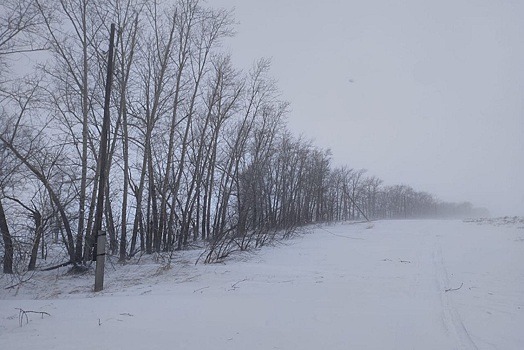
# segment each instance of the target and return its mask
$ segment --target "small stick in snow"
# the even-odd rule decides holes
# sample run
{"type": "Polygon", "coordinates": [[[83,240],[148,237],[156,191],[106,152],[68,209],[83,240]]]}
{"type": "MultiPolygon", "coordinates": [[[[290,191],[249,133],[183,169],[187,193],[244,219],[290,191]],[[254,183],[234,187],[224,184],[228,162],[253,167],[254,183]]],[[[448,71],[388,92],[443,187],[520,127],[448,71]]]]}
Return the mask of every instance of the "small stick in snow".
{"type": "Polygon", "coordinates": [[[203,290],[211,287],[207,286],[205,287],[204,287],[194,290],[193,293],[195,293],[199,291],[202,293],[203,290]]]}
{"type": "Polygon", "coordinates": [[[46,315],[50,316],[50,314],[46,312],[31,311],[27,311],[20,308],[17,308],[18,311],[19,309],[19,324],[22,328],[24,316],[26,320],[26,325],[28,322],[28,313],[33,313],[40,314],[42,318],[46,315]]]}
{"type": "Polygon", "coordinates": [[[242,282],[244,282],[248,280],[247,278],[244,279],[239,281],[231,285],[233,286],[231,286],[232,288],[228,290],[236,290],[238,288],[237,285],[242,282]]]}
{"type": "Polygon", "coordinates": [[[461,289],[463,285],[463,281],[460,286],[457,288],[450,288],[445,290],[445,292],[455,291],[461,289]]]}

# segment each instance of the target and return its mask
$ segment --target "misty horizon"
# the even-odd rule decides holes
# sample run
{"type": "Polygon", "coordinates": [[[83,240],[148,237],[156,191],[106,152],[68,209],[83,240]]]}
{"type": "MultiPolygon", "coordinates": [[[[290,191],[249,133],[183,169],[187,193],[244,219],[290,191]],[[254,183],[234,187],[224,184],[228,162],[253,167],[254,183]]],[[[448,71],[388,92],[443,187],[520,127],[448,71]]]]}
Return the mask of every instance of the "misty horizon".
{"type": "Polygon", "coordinates": [[[233,61],[247,69],[257,57],[270,57],[272,62],[272,75],[277,79],[283,98],[290,101],[289,126],[292,131],[314,141],[317,145],[333,151],[333,164],[368,170],[369,174],[380,177],[387,184],[408,184],[417,190],[430,192],[443,201],[468,201],[479,207],[487,207],[493,215],[521,215],[524,211],[524,169],[522,162],[524,155],[523,86],[524,74],[520,67],[524,57],[522,38],[524,27],[520,19],[524,11],[524,4],[516,2],[441,2],[435,3],[412,1],[397,4],[381,1],[362,3],[329,1],[320,3],[313,1],[260,2],[220,0],[211,5],[233,9],[237,21],[236,34],[223,45],[232,52],[233,61]]]}

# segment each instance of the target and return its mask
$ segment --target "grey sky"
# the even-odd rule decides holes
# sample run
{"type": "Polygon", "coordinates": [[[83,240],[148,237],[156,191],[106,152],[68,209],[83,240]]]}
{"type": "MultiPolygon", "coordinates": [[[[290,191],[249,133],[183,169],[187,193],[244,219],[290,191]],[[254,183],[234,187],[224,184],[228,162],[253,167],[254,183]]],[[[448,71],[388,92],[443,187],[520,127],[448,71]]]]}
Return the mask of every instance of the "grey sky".
{"type": "Polygon", "coordinates": [[[404,183],[435,194],[443,200],[455,201],[468,200],[479,206],[486,206],[495,214],[524,214],[524,40],[524,2],[506,0],[408,1],[228,0],[213,0],[210,5],[218,7],[235,8],[235,17],[238,22],[236,37],[226,43],[238,67],[249,67],[253,60],[262,57],[272,57],[272,73],[278,81],[284,98],[292,103],[289,123],[291,130],[314,140],[319,146],[332,148],[334,163],[368,169],[371,174],[381,177],[388,184],[404,183]]]}

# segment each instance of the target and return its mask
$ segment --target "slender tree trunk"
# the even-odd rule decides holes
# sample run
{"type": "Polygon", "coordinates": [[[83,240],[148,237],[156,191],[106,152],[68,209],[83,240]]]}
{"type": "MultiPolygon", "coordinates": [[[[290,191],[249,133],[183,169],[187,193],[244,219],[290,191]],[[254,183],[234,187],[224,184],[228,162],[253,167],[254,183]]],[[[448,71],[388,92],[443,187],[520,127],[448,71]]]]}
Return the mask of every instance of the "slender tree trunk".
{"type": "Polygon", "coordinates": [[[106,229],[109,236],[109,247],[112,254],[116,254],[118,247],[115,224],[113,216],[113,211],[111,206],[111,202],[109,196],[109,181],[106,185],[105,193],[106,192],[104,212],[105,212],[106,224],[106,229]]]}
{"type": "Polygon", "coordinates": [[[122,197],[121,220],[121,227],[119,259],[120,262],[124,262],[126,258],[127,252],[127,214],[129,183],[129,155],[128,136],[127,113],[126,109],[124,108],[122,113],[123,115],[123,138],[122,142],[123,154],[123,161],[124,163],[122,171],[123,177],[123,192],[122,197]]]}
{"type": "Polygon", "coordinates": [[[4,209],[0,198],[0,229],[2,236],[4,244],[3,270],[4,274],[13,274],[13,264],[14,250],[12,238],[10,234],[6,219],[4,209]]]}
{"type": "Polygon", "coordinates": [[[155,252],[160,252],[161,244],[161,235],[158,228],[158,213],[157,198],[155,184],[153,164],[152,160],[152,156],[150,155],[148,162],[149,183],[149,187],[151,206],[151,226],[150,228],[151,232],[152,246],[155,252]]]}
{"type": "Polygon", "coordinates": [[[38,210],[34,210],[32,214],[33,214],[35,225],[35,236],[31,252],[30,259],[28,267],[28,271],[31,271],[35,269],[38,252],[38,250],[43,232],[43,227],[42,216],[38,210]]]}
{"type": "Polygon", "coordinates": [[[82,81],[81,89],[82,101],[82,143],[81,166],[81,179],[79,199],[79,217],[77,230],[75,262],[79,262],[82,261],[84,233],[85,207],[87,187],[88,153],[88,119],[89,109],[88,86],[88,72],[89,68],[88,63],[88,55],[87,50],[88,46],[87,29],[86,17],[87,15],[87,0],[82,2],[81,18],[82,32],[82,81]]]}

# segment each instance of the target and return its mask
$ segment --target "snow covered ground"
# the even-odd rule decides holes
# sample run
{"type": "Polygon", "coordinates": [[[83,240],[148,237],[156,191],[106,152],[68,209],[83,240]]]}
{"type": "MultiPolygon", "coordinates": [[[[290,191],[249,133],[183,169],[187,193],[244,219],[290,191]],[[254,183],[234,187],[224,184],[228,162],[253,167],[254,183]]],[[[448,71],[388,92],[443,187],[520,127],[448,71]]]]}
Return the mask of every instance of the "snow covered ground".
{"type": "Polygon", "coordinates": [[[176,257],[170,268],[164,264],[155,264],[145,261],[137,265],[115,266],[107,265],[105,291],[95,294],[91,292],[93,278],[91,273],[78,277],[56,272],[40,273],[19,288],[4,289],[14,282],[3,275],[0,281],[0,348],[6,349],[353,349],[524,349],[524,222],[510,220],[469,222],[453,221],[390,221],[317,227],[309,233],[250,254],[241,254],[223,264],[193,265],[199,251],[186,252],[176,257]],[[20,311],[16,308],[49,313],[44,316],[29,312],[19,325],[20,311]]]}

